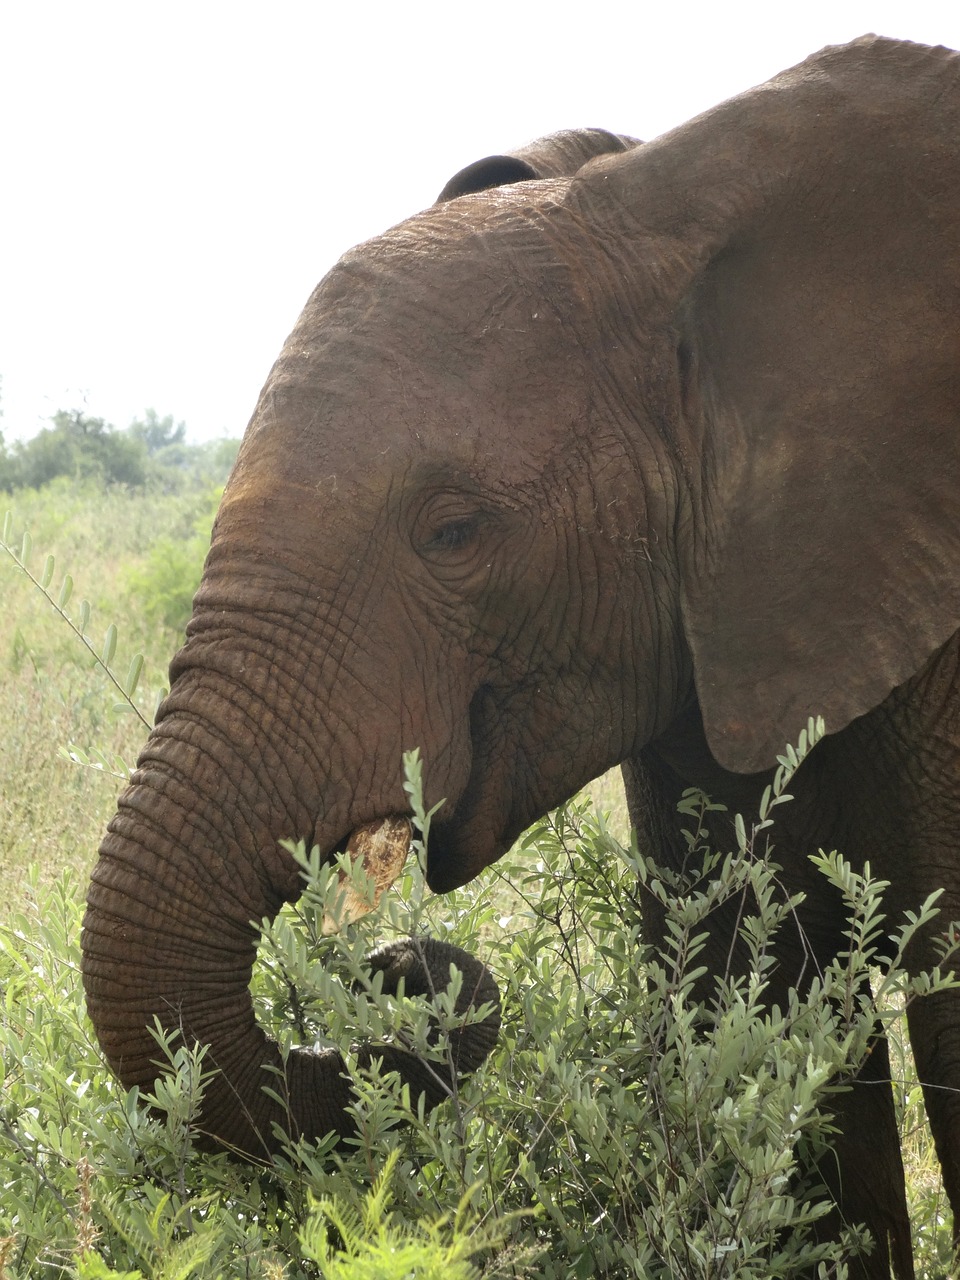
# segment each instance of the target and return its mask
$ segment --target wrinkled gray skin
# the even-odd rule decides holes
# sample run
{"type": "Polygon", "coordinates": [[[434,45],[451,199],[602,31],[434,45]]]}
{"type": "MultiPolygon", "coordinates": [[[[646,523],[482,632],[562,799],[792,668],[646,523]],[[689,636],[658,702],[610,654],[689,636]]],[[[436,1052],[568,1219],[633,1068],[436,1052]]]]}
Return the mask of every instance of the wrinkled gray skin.
{"type": "MultiPolygon", "coordinates": [[[[400,753],[422,747],[429,804],[447,798],[431,834],[427,875],[437,891],[465,883],[498,858],[526,825],[607,767],[621,762],[640,839],[667,865],[683,857],[674,803],[685,786],[701,786],[733,811],[754,809],[778,752],[818,712],[830,731],[799,772],[775,836],[786,887],[809,895],[779,953],[771,1000],[830,960],[841,939],[844,912],[809,869],[808,852],[837,847],[887,880],[894,913],[944,886],[943,921],[960,915],[959,505],[957,501],[960,298],[960,73],[956,54],[870,38],[822,54],[643,147],[609,134],[596,159],[525,173],[517,167],[457,176],[438,205],[347,255],[314,292],[264,388],[223,500],[186,644],[172,664],[171,692],[104,843],[89,895],[83,961],[90,1011],[109,1060],[127,1084],[152,1080],[155,1049],[143,1026],[154,1014],[207,1042],[223,1074],[203,1117],[209,1132],[250,1152],[269,1147],[272,1120],[312,1134],[336,1127],[347,1089],[338,1059],[301,1054],[288,1067],[289,1115],[278,1114],[260,1090],[276,1053],[255,1025],[247,991],[258,919],[298,893],[298,874],[277,839],[300,835],[332,853],[363,822],[406,811],[400,753]]],[[[866,1221],[879,1240],[858,1276],[914,1275],[885,1042],[878,1040],[859,1086],[839,1099],[837,1159],[824,1168],[845,1219],[866,1221]]],[[[950,993],[910,1006],[911,1038],[951,1201],[960,1208],[960,999],[950,993]]],[[[727,967],[735,921],[718,912],[710,948],[715,972],[727,967]]],[[[932,929],[910,958],[916,967],[933,962],[932,929]]],[[[716,816],[714,838],[729,846],[727,818],[716,816]]],[[[655,939],[662,925],[650,904],[646,924],[655,939]]]]}

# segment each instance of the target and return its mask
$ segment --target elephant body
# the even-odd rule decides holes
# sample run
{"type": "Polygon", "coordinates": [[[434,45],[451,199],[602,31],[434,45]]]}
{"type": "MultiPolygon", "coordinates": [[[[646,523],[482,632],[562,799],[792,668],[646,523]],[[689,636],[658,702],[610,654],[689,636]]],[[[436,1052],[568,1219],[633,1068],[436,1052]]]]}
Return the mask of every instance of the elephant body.
{"type": "MultiPolygon", "coordinates": [[[[467,882],[500,856],[527,825],[608,767],[623,765],[632,817],[647,848],[668,865],[682,855],[675,801],[694,784],[736,812],[754,807],[779,753],[815,713],[829,732],[801,768],[775,838],[788,887],[808,892],[797,942],[783,941],[778,983],[802,982],[837,950],[843,922],[837,905],[808,869],[808,853],[837,847],[891,881],[890,902],[912,907],[942,886],[944,920],[960,914],[960,735],[957,663],[960,620],[960,510],[957,503],[960,299],[960,60],[955,53],[868,37],[810,60],[648,144],[598,130],[561,135],[469,167],[448,183],[436,205],[347,255],[315,290],[268,378],[225,492],[185,645],[172,663],[170,692],[105,839],[90,889],[83,944],[87,1002],[109,1061],[128,1085],[154,1079],[153,1017],[207,1044],[221,1073],[206,1100],[203,1125],[214,1138],[254,1154],[271,1149],[275,1122],[307,1134],[346,1131],[340,1055],[293,1054],[285,1066],[254,1021],[248,987],[259,920],[299,894],[299,871],[277,840],[301,836],[331,857],[365,824],[408,813],[401,753],[421,747],[428,806],[446,798],[430,829],[427,880],[439,892],[467,882]],[[290,1102],[280,1110],[261,1091],[280,1071],[290,1102]]],[[[833,1188],[840,1213],[871,1226],[879,1245],[859,1274],[912,1276],[902,1170],[882,1041],[842,1109],[833,1188]]],[[[911,1009],[910,1028],[952,1205],[960,1210],[960,998],[941,995],[911,1009]]],[[[716,970],[727,960],[733,925],[719,912],[712,926],[716,970]]],[[[477,1065],[487,1041],[465,1045],[461,1066],[477,1065]]],[[[715,817],[714,839],[729,844],[728,818],[715,817]]],[[[923,940],[910,963],[931,963],[923,940]]]]}

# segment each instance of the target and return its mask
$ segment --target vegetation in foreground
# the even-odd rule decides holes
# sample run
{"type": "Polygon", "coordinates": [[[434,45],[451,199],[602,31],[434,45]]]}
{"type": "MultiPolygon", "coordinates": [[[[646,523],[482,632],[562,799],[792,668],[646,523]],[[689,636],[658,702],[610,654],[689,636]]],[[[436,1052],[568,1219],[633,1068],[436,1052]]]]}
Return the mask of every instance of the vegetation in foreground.
{"type": "MultiPolygon", "coordinates": [[[[431,1117],[412,1115],[392,1079],[358,1081],[358,1141],[345,1153],[301,1143],[266,1170],[195,1152],[189,1134],[207,1070],[201,1053],[160,1036],[156,1055],[171,1068],[154,1093],[152,1115],[109,1077],[86,1021],[77,971],[84,881],[120,781],[145,731],[92,656],[12,562],[0,566],[5,608],[0,624],[0,886],[0,1276],[362,1278],[511,1276],[790,1277],[819,1258],[824,1276],[841,1277],[858,1231],[839,1245],[816,1245],[812,1227],[822,1210],[810,1161],[829,1139],[829,1102],[867,1048],[875,1016],[890,1022],[903,1002],[923,995],[896,965],[878,977],[879,889],[831,855],[820,864],[849,900],[853,942],[819,989],[780,1012],[762,1004],[769,943],[786,909],[766,847],[768,813],[745,827],[740,850],[715,852],[701,847],[696,796],[687,805],[693,870],[686,882],[667,883],[584,802],[567,807],[540,824],[484,879],[440,900],[426,894],[416,859],[378,911],[332,940],[321,937],[319,922],[336,891],[330,873],[301,852],[308,890],[265,934],[254,989],[260,1018],[286,1045],[403,1035],[429,1054],[427,1009],[384,997],[363,981],[362,954],[383,937],[428,931],[479,952],[497,975],[504,997],[504,1034],[486,1067],[431,1117]],[[709,1010],[692,998],[702,920],[720,897],[741,895],[757,968],[753,978],[721,984],[709,1010]],[[639,892],[663,895],[675,925],[662,955],[644,953],[639,936],[639,892]],[[874,974],[880,1008],[853,996],[866,969],[874,974]]],[[[17,490],[8,544],[19,553],[24,525],[34,534],[27,563],[41,582],[55,556],[46,592],[58,600],[68,568],[75,583],[63,611],[83,628],[129,689],[134,649],[146,656],[131,702],[149,721],[178,631],[173,613],[155,612],[163,542],[188,545],[212,511],[210,487],[175,494],[58,480],[38,490],[17,490]],[[119,646],[107,627],[120,614],[119,646]]],[[[922,1278],[952,1275],[946,1212],[916,1085],[905,1066],[900,1102],[922,1278]]],[[[197,556],[180,591],[188,600],[200,570],[197,556]]],[[[418,763],[410,760],[409,787],[418,799],[418,763]]]]}

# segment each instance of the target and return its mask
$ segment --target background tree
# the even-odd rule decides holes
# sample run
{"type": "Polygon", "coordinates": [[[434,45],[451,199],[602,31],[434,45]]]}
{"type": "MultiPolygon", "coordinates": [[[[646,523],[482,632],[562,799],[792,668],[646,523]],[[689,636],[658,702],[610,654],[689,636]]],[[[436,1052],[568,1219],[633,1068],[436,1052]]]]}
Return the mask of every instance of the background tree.
{"type": "Polygon", "coordinates": [[[145,411],[143,419],[134,419],[128,429],[128,433],[132,438],[142,440],[149,454],[153,456],[166,449],[184,444],[186,433],[186,423],[182,421],[175,424],[172,414],[160,418],[154,409],[150,408],[145,411]]]}
{"type": "Polygon", "coordinates": [[[76,481],[140,488],[153,487],[169,493],[200,490],[223,484],[232,465],[239,441],[222,439],[194,446],[186,442],[186,424],[148,409],[124,431],[79,409],[60,410],[52,416],[51,423],[30,439],[6,445],[0,435],[0,489],[10,493],[23,489],[39,489],[61,476],[76,481]]]}
{"type": "Polygon", "coordinates": [[[0,486],[9,492],[19,488],[39,488],[59,476],[65,476],[78,480],[93,479],[132,486],[142,486],[146,480],[147,450],[142,440],[118,431],[100,418],[89,416],[80,409],[57,411],[51,420],[52,424],[27,441],[17,441],[4,453],[0,486]]]}

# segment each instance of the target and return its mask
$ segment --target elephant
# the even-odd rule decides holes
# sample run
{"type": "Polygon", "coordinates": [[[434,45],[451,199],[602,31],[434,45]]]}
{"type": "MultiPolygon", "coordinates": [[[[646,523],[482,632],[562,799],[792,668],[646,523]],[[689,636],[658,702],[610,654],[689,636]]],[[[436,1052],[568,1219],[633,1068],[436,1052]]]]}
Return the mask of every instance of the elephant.
{"type": "MultiPolygon", "coordinates": [[[[716,847],[730,845],[731,814],[754,810],[782,749],[816,713],[828,730],[798,771],[774,837],[786,889],[807,895],[780,947],[770,1000],[833,957],[843,941],[844,909],[811,868],[809,853],[836,848],[890,882],[886,902],[912,908],[939,887],[944,921],[960,914],[960,508],[957,502],[960,298],[960,54],[871,36],[823,52],[649,142],[592,130],[468,167],[422,212],[348,253],[314,290],[266,381],[224,493],[185,642],[171,663],[170,690],[101,846],[83,922],[83,975],[90,1014],[108,1062],[127,1086],[155,1078],[153,1018],[207,1045],[219,1072],[206,1099],[202,1126],[210,1138],[255,1156],[273,1149],[275,1123],[303,1134],[343,1133],[349,1088],[339,1055],[292,1054],[284,1065],[255,1021],[248,990],[258,922],[300,893],[299,869],[278,840],[299,836],[331,858],[371,823],[410,815],[400,757],[421,747],[427,806],[445,800],[430,828],[426,878],[437,893],[466,884],[499,858],[526,827],[604,770],[620,765],[639,842],[668,867],[684,857],[676,804],[685,787],[699,787],[727,809],[710,817],[716,847]],[[262,1091],[279,1070],[289,1099],[284,1109],[262,1091]]],[[[867,1223],[877,1243],[857,1276],[914,1275],[886,1045],[879,1035],[859,1084],[836,1100],[837,1147],[824,1171],[840,1218],[867,1223]]],[[[946,992],[911,1005],[909,1031],[951,1206],[960,1210],[960,995],[946,992]]],[[[729,962],[736,924],[717,912],[707,953],[716,972],[729,962]]],[[[933,925],[908,957],[917,970],[937,957],[933,925]]],[[[664,925],[651,901],[643,925],[654,942],[664,925]]],[[[487,1046],[466,1045],[465,1067],[475,1066],[487,1046]]]]}

